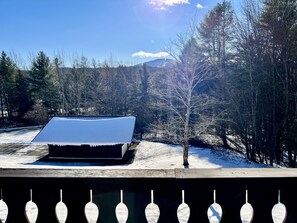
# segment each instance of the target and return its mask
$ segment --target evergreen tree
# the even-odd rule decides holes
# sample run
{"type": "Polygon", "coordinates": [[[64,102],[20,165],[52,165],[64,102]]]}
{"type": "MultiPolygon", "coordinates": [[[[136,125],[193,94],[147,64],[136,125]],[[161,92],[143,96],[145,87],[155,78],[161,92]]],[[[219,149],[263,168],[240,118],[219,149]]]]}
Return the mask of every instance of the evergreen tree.
{"type": "Polygon", "coordinates": [[[29,75],[29,86],[31,98],[34,104],[41,104],[45,109],[47,114],[56,114],[58,106],[58,101],[57,80],[51,64],[49,58],[45,54],[45,53],[41,51],[32,62],[32,66],[29,75]]]}
{"type": "Polygon", "coordinates": [[[221,73],[222,76],[225,72],[225,68],[228,61],[232,59],[231,52],[232,42],[234,38],[232,29],[234,17],[232,7],[230,2],[225,0],[221,3],[218,3],[205,17],[203,21],[198,28],[198,33],[199,35],[198,42],[201,42],[202,46],[202,50],[204,51],[212,65],[216,65],[217,71],[221,73]]]}
{"type": "Polygon", "coordinates": [[[150,100],[150,79],[150,71],[147,65],[144,63],[141,68],[138,72],[137,76],[138,82],[136,79],[134,85],[135,87],[133,92],[133,90],[131,91],[134,102],[135,103],[131,104],[133,108],[133,112],[135,113],[137,117],[136,124],[136,129],[142,138],[143,133],[148,130],[149,123],[151,122],[152,118],[152,110],[153,106],[154,105],[150,106],[151,101],[150,100]]]}
{"type": "Polygon", "coordinates": [[[198,43],[200,43],[200,49],[204,54],[209,62],[210,67],[210,71],[218,74],[216,79],[213,84],[217,85],[216,86],[213,93],[219,99],[220,103],[216,103],[214,110],[216,118],[215,128],[217,133],[221,138],[224,146],[226,149],[228,146],[226,132],[228,129],[228,125],[230,118],[227,114],[226,110],[229,105],[229,96],[226,88],[228,77],[228,71],[234,59],[234,52],[232,48],[234,40],[233,28],[234,22],[234,13],[230,2],[225,0],[221,3],[218,3],[205,17],[203,21],[198,28],[198,43]]]}
{"type": "Polygon", "coordinates": [[[296,36],[297,12],[297,2],[293,0],[265,0],[263,10],[259,24],[264,35],[266,48],[265,52],[267,56],[267,68],[265,69],[271,81],[271,110],[270,121],[271,131],[270,135],[272,139],[270,146],[270,164],[275,159],[278,164],[282,160],[283,144],[285,144],[289,153],[289,158],[291,164],[293,160],[292,151],[296,157],[296,149],[297,143],[293,148],[292,144],[295,140],[290,132],[294,126],[296,115],[296,85],[297,61],[294,60],[296,49],[294,49],[294,43],[296,43],[296,36]]]}
{"type": "Polygon", "coordinates": [[[268,0],[263,2],[262,9],[256,3],[247,1],[244,10],[245,14],[237,29],[237,42],[236,46],[237,52],[236,63],[236,67],[231,78],[232,84],[229,86],[231,90],[233,102],[231,106],[233,110],[232,120],[234,124],[232,126],[236,134],[240,135],[249,159],[268,162],[273,166],[273,162],[280,163],[284,154],[284,149],[288,149],[288,155],[290,163],[294,163],[294,157],[296,154],[294,147],[295,137],[291,132],[295,127],[294,123],[296,111],[296,60],[294,57],[296,38],[293,33],[296,33],[296,1],[286,0],[268,0]]]}
{"type": "Polygon", "coordinates": [[[9,118],[12,118],[13,114],[15,111],[15,94],[14,96],[16,85],[16,73],[17,69],[15,64],[12,61],[6,54],[4,51],[1,53],[0,64],[0,97],[1,115],[2,117],[6,116],[5,112],[9,118]]]}
{"type": "Polygon", "coordinates": [[[261,34],[258,25],[260,14],[260,8],[257,1],[245,0],[242,8],[243,14],[240,20],[237,21],[235,30],[236,40],[235,48],[237,52],[236,57],[236,64],[233,68],[230,76],[229,77],[228,85],[231,101],[229,112],[232,122],[231,128],[234,133],[240,137],[245,147],[247,158],[254,161],[258,152],[258,158],[261,162],[262,157],[260,152],[265,150],[261,144],[262,140],[263,132],[257,120],[264,120],[264,111],[260,105],[265,96],[263,90],[263,76],[260,67],[262,66],[264,57],[262,48],[263,46],[261,34]]]}
{"type": "Polygon", "coordinates": [[[23,72],[20,70],[19,69],[16,78],[15,99],[16,97],[15,105],[17,108],[17,109],[19,120],[21,120],[24,115],[32,106],[32,102],[30,99],[29,91],[28,78],[25,77],[24,72],[23,72]]]}

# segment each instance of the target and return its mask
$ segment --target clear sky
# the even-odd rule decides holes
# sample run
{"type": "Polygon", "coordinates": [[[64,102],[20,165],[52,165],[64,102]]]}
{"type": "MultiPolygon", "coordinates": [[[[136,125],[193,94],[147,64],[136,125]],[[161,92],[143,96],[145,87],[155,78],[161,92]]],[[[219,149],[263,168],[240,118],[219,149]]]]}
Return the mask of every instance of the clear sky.
{"type": "Polygon", "coordinates": [[[66,57],[85,55],[89,60],[93,58],[102,62],[111,58],[121,63],[132,64],[147,60],[155,59],[166,55],[163,51],[178,34],[185,33],[194,19],[200,22],[203,17],[220,0],[0,0],[0,51],[11,52],[25,60],[35,55],[38,51],[43,51],[52,58],[57,54],[62,54],[66,57]]]}

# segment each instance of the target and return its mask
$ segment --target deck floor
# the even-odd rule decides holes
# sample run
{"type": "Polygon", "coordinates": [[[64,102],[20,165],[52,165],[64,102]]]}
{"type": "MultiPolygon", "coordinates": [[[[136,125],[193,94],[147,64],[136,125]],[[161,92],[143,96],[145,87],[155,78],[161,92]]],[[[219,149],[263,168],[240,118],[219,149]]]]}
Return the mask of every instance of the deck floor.
{"type": "Polygon", "coordinates": [[[12,155],[21,156],[19,155],[26,156],[33,156],[37,158],[40,158],[44,156],[48,153],[47,148],[47,146],[42,145],[24,144],[5,143],[1,144],[0,145],[0,155],[12,155]]]}
{"type": "Polygon", "coordinates": [[[44,145],[37,145],[29,143],[0,143],[0,168],[14,168],[31,164],[37,161],[42,158],[48,154],[48,147],[44,145]]]}

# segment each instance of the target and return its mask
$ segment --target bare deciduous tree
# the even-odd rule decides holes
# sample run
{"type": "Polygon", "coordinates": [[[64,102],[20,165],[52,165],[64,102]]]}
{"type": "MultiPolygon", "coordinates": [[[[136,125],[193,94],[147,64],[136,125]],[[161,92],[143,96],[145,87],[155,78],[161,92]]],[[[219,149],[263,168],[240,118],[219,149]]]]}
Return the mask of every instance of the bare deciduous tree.
{"type": "Polygon", "coordinates": [[[170,141],[182,145],[183,149],[183,165],[187,168],[189,165],[188,157],[189,149],[189,140],[196,136],[195,125],[202,121],[201,118],[205,110],[210,105],[211,97],[205,92],[207,87],[206,82],[214,77],[216,74],[209,71],[209,67],[207,63],[204,59],[203,55],[199,55],[198,47],[195,39],[193,38],[186,40],[180,36],[179,40],[175,45],[179,47],[180,53],[178,57],[176,57],[177,62],[172,68],[158,77],[159,87],[154,93],[158,100],[155,105],[160,108],[158,116],[159,116],[157,128],[161,129],[162,135],[164,137],[170,141]]]}

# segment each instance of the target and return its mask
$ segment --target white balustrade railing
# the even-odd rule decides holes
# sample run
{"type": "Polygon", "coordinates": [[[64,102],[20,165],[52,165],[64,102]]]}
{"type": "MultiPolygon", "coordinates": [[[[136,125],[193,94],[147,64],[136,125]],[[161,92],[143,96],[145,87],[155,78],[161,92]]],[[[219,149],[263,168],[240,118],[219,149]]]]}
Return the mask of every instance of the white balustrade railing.
{"type": "Polygon", "coordinates": [[[248,204],[248,192],[246,189],[246,202],[241,208],[240,212],[240,216],[242,223],[251,223],[254,215],[254,211],[252,206],[249,202],[248,204]]]}
{"type": "Polygon", "coordinates": [[[68,209],[64,202],[63,204],[62,196],[63,198],[62,188],[60,191],[60,202],[57,203],[55,209],[55,211],[56,217],[59,223],[65,223],[68,215],[68,209]]]}
{"type": "Polygon", "coordinates": [[[93,198],[92,190],[90,190],[90,202],[89,202],[85,205],[85,209],[84,210],[85,216],[88,222],[89,223],[96,223],[99,216],[99,210],[96,204],[94,202],[93,204],[92,196],[93,198]]]}
{"type": "MultiPolygon", "coordinates": [[[[220,223],[223,218],[223,211],[224,207],[217,203],[216,198],[216,189],[213,192],[213,203],[209,207],[206,213],[209,223],[220,223]]],[[[284,223],[287,215],[287,210],[285,205],[280,200],[281,196],[278,190],[278,202],[272,207],[271,212],[270,221],[272,217],[273,223],[284,223]]],[[[145,213],[145,217],[148,223],[157,223],[162,210],[160,210],[158,204],[154,202],[154,191],[151,189],[151,202],[146,207],[144,211],[145,213]]],[[[115,208],[115,213],[118,223],[126,223],[129,216],[129,208],[124,202],[124,191],[120,189],[120,197],[119,202],[115,208]]],[[[26,218],[28,223],[33,223],[37,222],[39,210],[37,204],[33,202],[33,190],[30,188],[30,200],[26,204],[24,208],[26,218]]],[[[92,189],[90,192],[90,201],[85,206],[84,211],[85,217],[88,223],[96,223],[99,216],[99,208],[93,201],[92,189]]],[[[189,205],[185,203],[185,190],[181,191],[182,196],[181,203],[178,207],[176,213],[179,223],[187,223],[191,214],[189,205]]],[[[254,215],[254,210],[252,206],[248,201],[248,191],[246,190],[245,202],[240,210],[240,218],[242,223],[251,223],[254,215]]],[[[68,209],[65,203],[63,203],[63,194],[61,189],[60,192],[60,201],[56,204],[55,209],[56,218],[59,223],[65,223],[67,219],[68,209]]],[[[3,192],[1,188],[0,201],[0,222],[5,223],[7,219],[9,211],[9,208],[3,198],[3,192]]]]}
{"type": "Polygon", "coordinates": [[[6,203],[4,202],[2,198],[3,198],[2,193],[2,188],[0,191],[0,197],[1,195],[0,200],[0,219],[1,223],[5,223],[8,215],[8,207],[6,203]]]}

